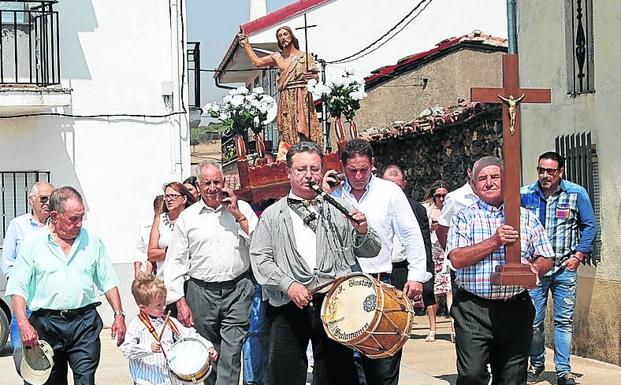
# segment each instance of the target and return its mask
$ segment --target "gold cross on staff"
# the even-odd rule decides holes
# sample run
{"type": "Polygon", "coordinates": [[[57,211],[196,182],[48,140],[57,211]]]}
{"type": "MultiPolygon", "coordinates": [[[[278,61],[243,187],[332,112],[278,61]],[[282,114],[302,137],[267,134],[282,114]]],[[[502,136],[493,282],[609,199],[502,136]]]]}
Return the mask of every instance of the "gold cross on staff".
{"type": "MultiPolygon", "coordinates": [[[[511,225],[520,235],[520,202],[521,166],[520,103],[551,103],[551,89],[521,89],[519,83],[519,64],[518,55],[506,54],[502,56],[503,88],[471,88],[471,100],[488,103],[503,103],[503,144],[502,149],[505,173],[502,182],[505,217],[505,224],[511,225]],[[516,99],[514,95],[522,95],[516,99]]],[[[535,287],[537,278],[528,265],[521,265],[521,244],[519,240],[510,246],[506,246],[506,262],[492,277],[492,283],[500,285],[519,285],[525,287],[535,287]]]]}

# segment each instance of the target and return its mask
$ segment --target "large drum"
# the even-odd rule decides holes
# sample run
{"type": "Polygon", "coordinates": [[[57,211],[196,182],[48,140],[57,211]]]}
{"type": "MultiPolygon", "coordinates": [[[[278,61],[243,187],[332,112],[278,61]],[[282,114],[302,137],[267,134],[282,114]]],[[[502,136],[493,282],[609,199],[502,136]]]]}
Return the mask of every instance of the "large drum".
{"type": "Polygon", "coordinates": [[[390,285],[377,281],[369,275],[361,273],[353,273],[336,280],[327,294],[322,304],[321,317],[325,331],[330,338],[340,343],[351,347],[371,358],[382,358],[391,356],[400,350],[410,337],[414,321],[413,316],[414,311],[411,302],[401,291],[390,285]]]}
{"type": "Polygon", "coordinates": [[[192,383],[200,382],[210,374],[211,370],[211,363],[209,359],[208,347],[200,340],[192,337],[186,337],[175,342],[170,348],[167,353],[167,360],[170,371],[175,377],[182,381],[192,383]]]}

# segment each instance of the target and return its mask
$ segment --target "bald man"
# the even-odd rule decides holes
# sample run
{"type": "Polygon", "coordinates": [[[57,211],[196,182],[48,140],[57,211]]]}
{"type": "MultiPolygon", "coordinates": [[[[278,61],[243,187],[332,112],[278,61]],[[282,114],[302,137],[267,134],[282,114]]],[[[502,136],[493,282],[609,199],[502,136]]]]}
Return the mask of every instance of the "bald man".
{"type": "MultiPolygon", "coordinates": [[[[2,247],[2,270],[8,280],[13,269],[19,248],[27,237],[38,230],[45,225],[49,217],[50,213],[48,205],[49,198],[54,189],[52,185],[46,182],[36,182],[32,187],[28,196],[28,200],[31,207],[31,211],[15,218],[11,220],[6,232],[2,247]]],[[[10,340],[14,351],[20,350],[22,343],[14,312],[11,319],[10,334],[10,340]]],[[[26,310],[29,317],[30,311],[26,310]]],[[[20,365],[17,361],[15,365],[20,365]]]]}

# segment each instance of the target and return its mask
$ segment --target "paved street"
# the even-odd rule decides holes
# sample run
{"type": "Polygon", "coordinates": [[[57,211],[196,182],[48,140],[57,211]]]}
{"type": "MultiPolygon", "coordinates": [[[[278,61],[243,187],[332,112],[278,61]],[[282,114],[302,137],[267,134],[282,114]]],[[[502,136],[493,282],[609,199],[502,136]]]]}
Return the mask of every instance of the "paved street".
{"type": "MultiPolygon", "coordinates": [[[[406,344],[402,362],[400,385],[430,385],[455,384],[456,375],[454,346],[450,341],[449,336],[448,321],[444,318],[439,319],[437,340],[433,343],[428,343],[424,341],[427,329],[427,317],[416,317],[416,324],[411,341],[406,344]]],[[[109,329],[105,329],[102,334],[103,347],[101,364],[97,373],[97,384],[102,385],[130,385],[131,381],[128,374],[127,363],[119,349],[115,347],[109,336],[109,329]]],[[[621,376],[621,367],[578,357],[572,356],[572,366],[580,384],[589,385],[617,385],[621,376]]],[[[5,349],[0,358],[0,385],[21,385],[19,378],[15,372],[12,358],[9,351],[5,349]]],[[[553,370],[551,351],[547,351],[547,369],[542,376],[543,380],[539,385],[548,385],[555,384],[555,374],[553,370]]]]}

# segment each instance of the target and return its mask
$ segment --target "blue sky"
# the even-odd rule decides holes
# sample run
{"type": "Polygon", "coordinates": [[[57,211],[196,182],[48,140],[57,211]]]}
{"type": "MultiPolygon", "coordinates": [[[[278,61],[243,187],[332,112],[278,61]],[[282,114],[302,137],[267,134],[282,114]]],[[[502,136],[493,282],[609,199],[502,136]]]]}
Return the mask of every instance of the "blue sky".
{"type": "MultiPolygon", "coordinates": [[[[213,69],[218,65],[223,57],[240,25],[248,21],[250,0],[186,0],[187,12],[188,40],[201,42],[201,67],[205,69],[213,69]]],[[[202,104],[211,101],[220,101],[226,91],[215,87],[213,73],[203,72],[201,77],[202,89],[202,104]]],[[[296,0],[267,0],[267,13],[271,12],[294,2],[296,0]]]]}

